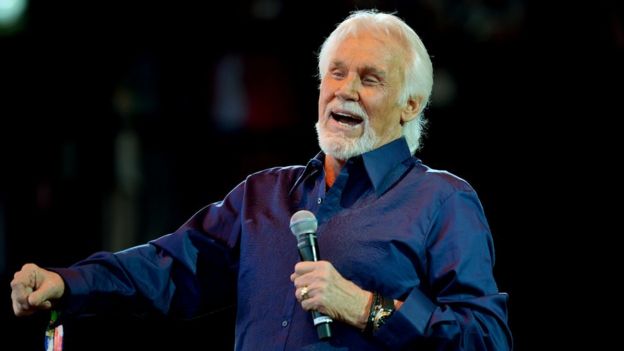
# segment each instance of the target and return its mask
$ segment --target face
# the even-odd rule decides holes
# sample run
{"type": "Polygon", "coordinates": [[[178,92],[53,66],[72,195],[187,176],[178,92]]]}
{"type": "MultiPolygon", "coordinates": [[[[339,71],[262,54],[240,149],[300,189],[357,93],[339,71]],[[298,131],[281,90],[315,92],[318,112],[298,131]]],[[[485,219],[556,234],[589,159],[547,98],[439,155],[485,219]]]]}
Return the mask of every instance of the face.
{"type": "Polygon", "coordinates": [[[402,106],[398,103],[403,81],[404,68],[402,64],[406,59],[406,55],[396,40],[390,37],[375,35],[368,33],[361,33],[356,36],[349,36],[337,45],[329,55],[329,65],[321,81],[319,100],[319,118],[316,126],[321,148],[326,154],[340,160],[344,160],[379,147],[402,136],[402,123],[414,117],[411,112],[413,107],[409,102],[402,106]]]}

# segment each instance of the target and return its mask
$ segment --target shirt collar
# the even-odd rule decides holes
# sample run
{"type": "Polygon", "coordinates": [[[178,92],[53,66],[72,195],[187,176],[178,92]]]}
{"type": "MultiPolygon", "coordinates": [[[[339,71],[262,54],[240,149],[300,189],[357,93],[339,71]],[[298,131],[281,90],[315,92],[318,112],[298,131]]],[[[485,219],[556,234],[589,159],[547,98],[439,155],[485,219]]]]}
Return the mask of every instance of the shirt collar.
{"type": "MultiPolygon", "coordinates": [[[[411,154],[405,138],[402,137],[376,149],[363,154],[360,156],[363,162],[366,173],[374,188],[377,195],[380,196],[390,188],[417,160],[411,154]]],[[[293,193],[294,189],[311,176],[323,170],[325,155],[323,152],[319,152],[316,156],[309,161],[305,169],[295,182],[289,193],[293,193]]]]}
{"type": "Polygon", "coordinates": [[[413,165],[415,161],[410,152],[405,137],[400,138],[362,155],[363,162],[367,173],[377,195],[380,196],[385,192],[413,165]]]}
{"type": "Polygon", "coordinates": [[[289,191],[289,194],[292,194],[295,189],[303,182],[311,176],[323,170],[324,160],[325,156],[323,152],[319,152],[317,155],[308,162],[303,172],[297,179],[289,191]]]}

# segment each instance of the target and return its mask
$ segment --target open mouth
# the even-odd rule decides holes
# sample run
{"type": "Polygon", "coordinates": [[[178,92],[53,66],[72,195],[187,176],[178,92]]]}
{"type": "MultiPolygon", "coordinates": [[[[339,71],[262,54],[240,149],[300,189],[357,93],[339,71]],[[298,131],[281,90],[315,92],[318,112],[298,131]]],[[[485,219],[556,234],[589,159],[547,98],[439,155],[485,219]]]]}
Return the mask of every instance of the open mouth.
{"type": "Polygon", "coordinates": [[[331,112],[331,117],[338,122],[342,124],[345,124],[351,126],[355,126],[360,124],[364,121],[361,117],[353,115],[337,112],[331,112]]]}

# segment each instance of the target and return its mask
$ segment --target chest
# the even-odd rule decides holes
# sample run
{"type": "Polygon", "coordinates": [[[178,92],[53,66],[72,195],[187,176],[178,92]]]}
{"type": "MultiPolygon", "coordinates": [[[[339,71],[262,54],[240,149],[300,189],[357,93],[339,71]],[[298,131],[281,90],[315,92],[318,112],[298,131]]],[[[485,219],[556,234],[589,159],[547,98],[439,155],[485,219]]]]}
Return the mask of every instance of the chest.
{"type": "MultiPolygon", "coordinates": [[[[424,244],[429,225],[430,211],[428,204],[421,204],[416,201],[406,201],[404,195],[393,199],[391,193],[386,198],[363,202],[363,205],[339,209],[330,218],[321,222],[317,231],[318,242],[321,259],[331,262],[343,276],[365,289],[380,291],[397,297],[405,295],[415,286],[419,286],[426,267],[426,261],[424,244]]],[[[269,209],[259,211],[255,208],[254,216],[243,221],[241,244],[242,265],[245,260],[252,260],[252,265],[260,265],[270,268],[263,270],[264,280],[270,274],[289,274],[299,259],[295,238],[289,230],[289,212],[285,211],[280,215],[269,209]]]]}

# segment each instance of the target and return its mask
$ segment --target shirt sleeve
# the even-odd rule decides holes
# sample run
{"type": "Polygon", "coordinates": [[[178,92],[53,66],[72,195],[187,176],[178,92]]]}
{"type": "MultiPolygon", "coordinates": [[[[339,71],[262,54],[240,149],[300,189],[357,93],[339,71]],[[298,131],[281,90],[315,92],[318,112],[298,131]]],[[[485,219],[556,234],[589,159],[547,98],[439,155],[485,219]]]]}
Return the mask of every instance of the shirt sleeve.
{"type": "Polygon", "coordinates": [[[236,274],[238,267],[238,249],[240,234],[240,212],[245,183],[241,183],[221,201],[207,206],[193,216],[175,232],[164,236],[145,244],[114,253],[100,252],[67,268],[55,268],[51,269],[61,275],[66,285],[66,293],[60,304],[64,316],[109,312],[117,310],[138,313],[156,313],[183,318],[190,318],[206,311],[233,304],[236,293],[236,274]]]}
{"type": "Polygon", "coordinates": [[[392,350],[414,349],[449,350],[510,350],[512,342],[511,334],[507,325],[507,294],[499,293],[493,275],[494,253],[491,235],[480,203],[474,191],[456,191],[443,202],[433,220],[426,244],[426,257],[427,277],[423,279],[423,285],[412,290],[402,305],[374,335],[392,350]]]}

